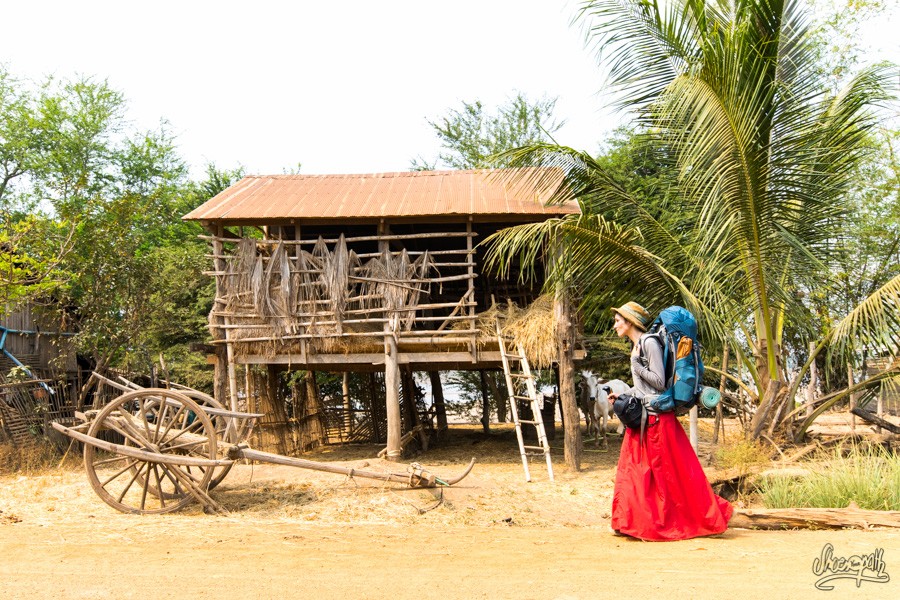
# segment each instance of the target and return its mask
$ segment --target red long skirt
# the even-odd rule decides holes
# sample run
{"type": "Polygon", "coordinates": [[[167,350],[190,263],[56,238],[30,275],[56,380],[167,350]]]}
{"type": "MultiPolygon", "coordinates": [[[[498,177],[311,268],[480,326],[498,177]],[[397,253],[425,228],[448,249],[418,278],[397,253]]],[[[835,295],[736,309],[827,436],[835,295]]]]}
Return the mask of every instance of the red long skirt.
{"type": "Polygon", "coordinates": [[[714,493],[685,432],[673,413],[650,416],[650,425],[645,429],[643,442],[640,431],[626,429],[617,469],[612,509],[611,526],[617,532],[645,540],[679,540],[722,533],[726,529],[733,510],[729,502],[714,493]]]}

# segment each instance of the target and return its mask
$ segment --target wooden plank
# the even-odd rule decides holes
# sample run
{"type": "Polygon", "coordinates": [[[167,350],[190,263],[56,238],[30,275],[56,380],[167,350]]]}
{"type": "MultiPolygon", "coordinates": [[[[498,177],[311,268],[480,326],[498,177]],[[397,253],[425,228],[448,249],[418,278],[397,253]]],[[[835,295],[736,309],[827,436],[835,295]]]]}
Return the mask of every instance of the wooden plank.
{"type": "MultiPolygon", "coordinates": [[[[383,234],[370,236],[344,237],[345,243],[365,242],[376,241],[383,242],[397,240],[429,239],[453,237],[476,237],[480,234],[461,231],[448,231],[444,232],[430,232],[411,234],[383,234]]],[[[313,246],[318,243],[320,238],[303,240],[280,240],[268,239],[256,240],[258,245],[273,245],[280,243],[287,245],[309,245],[313,246]]],[[[206,235],[200,235],[199,238],[203,240],[234,243],[240,239],[206,235]]],[[[340,242],[340,238],[330,238],[321,240],[327,244],[334,244],[340,242]]]]}
{"type": "Polygon", "coordinates": [[[207,467],[222,466],[233,464],[232,460],[198,458],[184,455],[166,454],[151,452],[119,444],[109,442],[83,434],[72,428],[68,428],[56,422],[52,422],[53,428],[67,436],[76,440],[119,455],[128,456],[146,462],[176,465],[186,466],[207,467]]]}
{"type": "Polygon", "coordinates": [[[883,527],[900,528],[900,511],[887,511],[865,510],[852,506],[845,508],[789,508],[767,509],[736,509],[728,527],[735,528],[762,529],[830,529],[883,527]]]}
{"type": "MultiPolygon", "coordinates": [[[[350,353],[348,354],[310,354],[305,357],[300,354],[279,354],[274,356],[254,355],[243,355],[236,357],[237,364],[251,365],[256,364],[281,364],[299,366],[327,366],[356,365],[379,366],[383,365],[383,353],[350,353]]],[[[501,360],[499,351],[478,351],[478,364],[471,364],[471,354],[467,352],[450,351],[416,352],[399,351],[398,360],[401,365],[414,364],[457,365],[461,368],[500,368],[501,360]],[[461,367],[461,363],[468,363],[467,367],[461,367]]],[[[576,360],[584,360],[584,351],[576,353],[576,360]]],[[[401,347],[405,343],[401,339],[401,347]]]]}
{"type": "MultiPolygon", "coordinates": [[[[414,256],[419,256],[426,253],[433,256],[442,255],[469,255],[473,252],[464,248],[456,250],[429,250],[425,251],[407,250],[407,255],[411,257],[414,256]]],[[[223,259],[230,260],[237,257],[233,254],[222,254],[220,255],[207,253],[204,256],[211,259],[223,259]]],[[[379,257],[383,255],[383,252],[371,252],[369,253],[358,253],[357,256],[362,259],[379,257]]],[[[400,251],[393,251],[389,254],[393,256],[399,256],[403,253],[400,251]]]]}
{"type": "MultiPolygon", "coordinates": [[[[286,364],[298,366],[303,365],[352,365],[356,364],[377,365],[383,365],[383,353],[353,353],[351,354],[309,354],[306,360],[302,360],[302,356],[297,354],[286,354],[273,356],[245,355],[237,357],[238,364],[286,364]]],[[[471,354],[467,352],[405,352],[401,351],[398,355],[399,364],[453,364],[462,362],[471,363],[471,354]]],[[[479,362],[499,366],[501,361],[499,351],[479,352],[479,362]]]]}

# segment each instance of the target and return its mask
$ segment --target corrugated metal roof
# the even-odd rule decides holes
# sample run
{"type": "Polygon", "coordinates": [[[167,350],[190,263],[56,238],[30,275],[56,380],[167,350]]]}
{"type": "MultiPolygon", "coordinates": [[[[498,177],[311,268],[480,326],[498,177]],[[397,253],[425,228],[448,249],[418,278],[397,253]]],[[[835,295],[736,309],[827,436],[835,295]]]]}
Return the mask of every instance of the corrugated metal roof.
{"type": "Polygon", "coordinates": [[[579,213],[578,207],[574,200],[562,205],[544,206],[546,201],[563,178],[560,171],[530,169],[517,171],[518,177],[506,170],[430,171],[365,174],[323,175],[258,175],[246,177],[184,216],[184,220],[265,221],[287,219],[361,219],[395,217],[466,215],[552,216],[579,213]]]}

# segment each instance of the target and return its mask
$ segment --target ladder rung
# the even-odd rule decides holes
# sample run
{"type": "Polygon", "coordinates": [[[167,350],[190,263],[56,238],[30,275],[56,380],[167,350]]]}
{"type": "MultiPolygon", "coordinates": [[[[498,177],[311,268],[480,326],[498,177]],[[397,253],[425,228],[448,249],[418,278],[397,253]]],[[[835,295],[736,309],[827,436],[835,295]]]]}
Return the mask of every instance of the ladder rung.
{"type": "Polygon", "coordinates": [[[541,446],[527,446],[527,445],[523,447],[527,450],[537,450],[542,452],[545,451],[545,448],[541,446]]]}
{"type": "Polygon", "coordinates": [[[510,373],[510,377],[515,377],[521,379],[531,379],[532,377],[533,376],[522,373],[510,373]]]}
{"type": "Polygon", "coordinates": [[[518,360],[522,360],[524,357],[520,355],[508,353],[505,357],[510,358],[518,360]]]}
{"type": "Polygon", "coordinates": [[[512,397],[515,399],[519,400],[523,400],[532,401],[533,399],[529,396],[525,396],[513,395],[512,397]]]}
{"type": "Polygon", "coordinates": [[[520,419],[519,422],[521,424],[525,424],[536,425],[537,423],[536,421],[532,420],[526,420],[520,419]]]}

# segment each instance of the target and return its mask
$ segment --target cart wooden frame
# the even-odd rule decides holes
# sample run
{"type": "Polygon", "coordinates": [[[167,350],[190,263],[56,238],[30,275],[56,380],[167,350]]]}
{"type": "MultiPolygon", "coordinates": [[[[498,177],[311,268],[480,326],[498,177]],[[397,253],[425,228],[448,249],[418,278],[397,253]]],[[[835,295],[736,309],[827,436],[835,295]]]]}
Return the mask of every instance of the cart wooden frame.
{"type": "Polygon", "coordinates": [[[253,450],[246,442],[260,414],[228,410],[210,396],[191,389],[141,388],[129,382],[122,384],[100,377],[107,383],[125,392],[100,409],[76,414],[82,423],[72,427],[53,422],[54,429],[84,445],[84,464],[91,487],[103,501],[122,512],[138,514],[158,514],[177,511],[194,502],[199,502],[207,512],[227,512],[210,494],[238,460],[252,460],[399,483],[412,487],[452,486],[469,474],[474,464],[474,458],[461,475],[451,478],[439,478],[414,462],[404,473],[384,473],[360,470],[253,450]]]}

